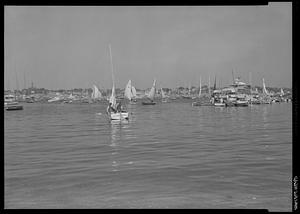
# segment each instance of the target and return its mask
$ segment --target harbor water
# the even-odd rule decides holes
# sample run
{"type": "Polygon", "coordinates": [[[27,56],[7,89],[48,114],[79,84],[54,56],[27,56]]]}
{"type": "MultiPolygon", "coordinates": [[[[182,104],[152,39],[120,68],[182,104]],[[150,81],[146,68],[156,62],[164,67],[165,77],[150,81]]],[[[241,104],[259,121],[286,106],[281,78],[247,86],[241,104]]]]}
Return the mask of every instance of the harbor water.
{"type": "Polygon", "coordinates": [[[213,209],[269,209],[269,211],[292,211],[292,103],[276,103],[268,105],[256,105],[245,107],[234,107],[192,106],[190,102],[176,101],[147,106],[139,104],[126,106],[131,115],[128,122],[110,122],[105,113],[107,104],[75,104],[25,103],[22,111],[4,111],[4,160],[5,208],[38,208],[42,209],[57,208],[85,209],[110,208],[186,208],[213,209]]]}

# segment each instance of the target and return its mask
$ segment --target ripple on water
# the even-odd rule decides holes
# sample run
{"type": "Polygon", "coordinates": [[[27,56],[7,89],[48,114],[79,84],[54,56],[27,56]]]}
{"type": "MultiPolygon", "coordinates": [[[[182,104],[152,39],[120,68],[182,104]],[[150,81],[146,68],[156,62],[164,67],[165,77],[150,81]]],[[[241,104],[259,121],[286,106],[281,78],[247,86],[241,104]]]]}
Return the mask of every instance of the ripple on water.
{"type": "Polygon", "coordinates": [[[235,108],[193,107],[191,103],[178,101],[174,103],[159,103],[149,108],[138,104],[130,108],[132,114],[128,123],[110,124],[105,114],[106,104],[88,105],[77,105],[37,104],[27,105],[22,112],[5,112],[5,208],[11,208],[214,208],[264,208],[274,211],[290,211],[291,198],[290,194],[292,137],[291,114],[291,105],[287,104],[268,106],[264,105],[247,108],[235,108]]]}

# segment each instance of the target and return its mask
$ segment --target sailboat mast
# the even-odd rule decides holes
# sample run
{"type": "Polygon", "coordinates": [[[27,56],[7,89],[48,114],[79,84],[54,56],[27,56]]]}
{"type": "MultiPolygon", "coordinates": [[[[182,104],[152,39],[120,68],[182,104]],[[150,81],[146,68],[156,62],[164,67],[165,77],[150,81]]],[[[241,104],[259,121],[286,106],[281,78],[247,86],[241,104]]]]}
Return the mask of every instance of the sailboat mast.
{"type": "Polygon", "coordinates": [[[252,79],[251,72],[249,72],[249,78],[250,92],[250,96],[252,92],[251,93],[252,85],[252,79]]]}
{"type": "Polygon", "coordinates": [[[210,74],[209,77],[209,86],[208,91],[209,89],[209,95],[210,93],[210,74]]]}
{"type": "Polygon", "coordinates": [[[114,85],[114,78],[113,67],[112,56],[111,45],[109,44],[110,57],[111,67],[112,77],[113,87],[114,85]]]}
{"type": "Polygon", "coordinates": [[[24,74],[24,89],[26,89],[26,84],[25,71],[24,74]]]}
{"type": "Polygon", "coordinates": [[[7,78],[7,89],[9,92],[10,89],[9,78],[7,78]]]}
{"type": "Polygon", "coordinates": [[[214,89],[215,91],[216,89],[216,74],[215,76],[214,89]]]}
{"type": "Polygon", "coordinates": [[[199,93],[199,98],[201,95],[201,74],[200,76],[200,80],[199,93]]]}

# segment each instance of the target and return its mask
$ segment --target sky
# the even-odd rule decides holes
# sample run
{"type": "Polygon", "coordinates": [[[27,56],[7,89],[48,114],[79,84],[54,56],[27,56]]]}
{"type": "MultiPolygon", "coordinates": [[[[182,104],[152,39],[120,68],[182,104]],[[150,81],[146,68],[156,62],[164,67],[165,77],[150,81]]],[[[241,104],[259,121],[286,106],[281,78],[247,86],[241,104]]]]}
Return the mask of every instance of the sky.
{"type": "Polygon", "coordinates": [[[212,86],[216,76],[217,87],[223,87],[232,83],[232,71],[235,78],[241,76],[241,80],[252,85],[262,86],[262,77],[268,87],[292,87],[292,2],[280,2],[262,6],[119,6],[5,6],[4,12],[4,77],[5,89],[20,89],[31,86],[31,82],[38,88],[57,89],[91,88],[94,83],[101,89],[112,88],[112,69],[109,51],[109,44],[111,45],[113,70],[116,88],[124,88],[130,78],[135,88],[144,89],[151,87],[153,80],[157,79],[157,87],[172,88],[180,86],[199,86],[199,81],[201,76],[202,86],[208,84],[209,77],[212,86]]]}

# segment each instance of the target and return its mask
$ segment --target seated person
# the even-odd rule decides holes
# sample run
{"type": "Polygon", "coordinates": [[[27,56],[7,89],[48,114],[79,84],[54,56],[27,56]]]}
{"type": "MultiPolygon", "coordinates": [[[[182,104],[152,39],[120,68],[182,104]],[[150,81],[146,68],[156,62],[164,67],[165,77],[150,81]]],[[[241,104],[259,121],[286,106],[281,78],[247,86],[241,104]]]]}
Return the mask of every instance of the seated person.
{"type": "Polygon", "coordinates": [[[117,102],[116,110],[117,108],[117,112],[122,112],[122,107],[120,102],[118,104],[117,102]]]}
{"type": "Polygon", "coordinates": [[[112,107],[112,103],[109,103],[109,106],[107,108],[107,113],[110,114],[112,112],[116,113],[116,110],[112,107]]]}

